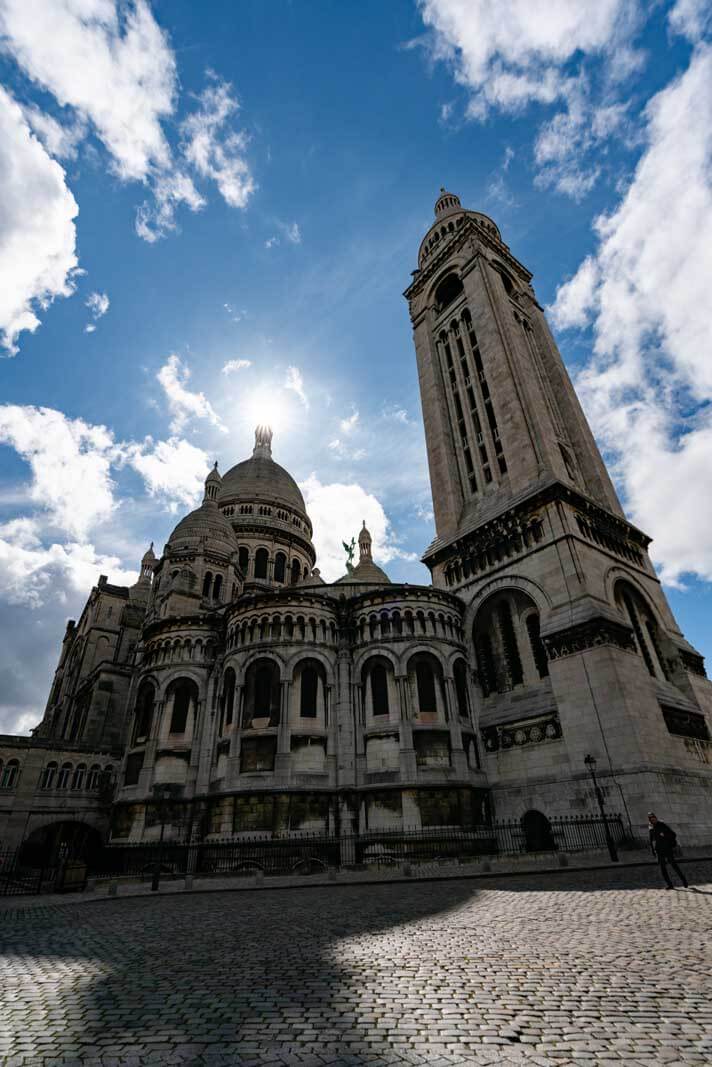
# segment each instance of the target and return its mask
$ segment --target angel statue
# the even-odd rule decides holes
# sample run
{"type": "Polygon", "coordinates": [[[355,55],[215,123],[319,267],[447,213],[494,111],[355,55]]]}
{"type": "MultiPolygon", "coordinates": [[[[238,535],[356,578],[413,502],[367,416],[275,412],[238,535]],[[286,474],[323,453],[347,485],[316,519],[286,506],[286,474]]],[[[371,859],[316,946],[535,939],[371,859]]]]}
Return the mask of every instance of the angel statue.
{"type": "Polygon", "coordinates": [[[342,545],[347,555],[347,570],[351,571],[355,550],[355,538],[352,538],[350,544],[342,541],[342,545]]]}

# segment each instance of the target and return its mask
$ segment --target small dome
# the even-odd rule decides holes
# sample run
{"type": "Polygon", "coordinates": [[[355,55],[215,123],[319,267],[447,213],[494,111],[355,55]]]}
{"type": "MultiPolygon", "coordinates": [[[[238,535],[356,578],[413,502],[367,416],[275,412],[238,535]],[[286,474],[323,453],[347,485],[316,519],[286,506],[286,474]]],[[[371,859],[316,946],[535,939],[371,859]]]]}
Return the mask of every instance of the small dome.
{"type": "Polygon", "coordinates": [[[364,519],[361,531],[360,531],[358,540],[360,545],[368,543],[372,543],[372,538],[370,533],[366,527],[365,520],[364,519]]]}
{"type": "Polygon", "coordinates": [[[222,480],[218,470],[218,464],[215,460],[214,466],[211,470],[206,479],[206,485],[214,482],[220,484],[222,480]]]}
{"type": "Polygon", "coordinates": [[[438,219],[452,211],[461,210],[461,203],[459,197],[445,190],[442,186],[440,190],[440,195],[435,205],[434,212],[436,219],[438,219]]]}
{"type": "Polygon", "coordinates": [[[142,565],[151,565],[155,563],[156,559],[155,554],[153,550],[153,542],[151,542],[150,546],[142,558],[142,565]]]}
{"type": "Polygon", "coordinates": [[[220,551],[229,554],[237,550],[237,543],[231,523],[220,511],[213,500],[204,500],[200,507],[191,512],[179,522],[169,537],[167,547],[179,550],[183,543],[195,548],[195,542],[205,541],[220,551]]]}

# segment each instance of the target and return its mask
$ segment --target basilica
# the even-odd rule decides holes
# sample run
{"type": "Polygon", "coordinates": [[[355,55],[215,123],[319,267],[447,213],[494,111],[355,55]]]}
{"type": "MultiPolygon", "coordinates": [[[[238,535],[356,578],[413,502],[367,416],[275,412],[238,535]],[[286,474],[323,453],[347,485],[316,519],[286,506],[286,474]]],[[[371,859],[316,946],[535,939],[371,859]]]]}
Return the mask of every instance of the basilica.
{"type": "Polygon", "coordinates": [[[177,524],[160,554],[147,550],[135,585],[123,588],[100,576],[78,621],[68,621],[44,716],[30,737],[0,737],[0,843],[48,840],[79,823],[110,843],[150,842],[159,835],[156,792],[171,796],[166,833],[174,840],[206,841],[258,834],[315,833],[339,837],[372,830],[487,826],[494,817],[518,820],[598,813],[588,768],[593,757],[605,803],[638,833],[653,807],[690,843],[706,843],[712,818],[712,689],[701,658],[676,624],[648,554],[649,537],[627,521],[535,294],[529,271],[515,258],[493,221],[442,189],[406,293],[413,329],[435,518],[435,538],[423,553],[431,585],[395,584],[374,560],[369,530],[353,531],[358,553],[337,581],[327,584],[319,573],[310,520],[299,485],[278,461],[280,444],[268,426],[257,426],[253,454],[225,472],[207,472],[203,502],[177,524]]]}

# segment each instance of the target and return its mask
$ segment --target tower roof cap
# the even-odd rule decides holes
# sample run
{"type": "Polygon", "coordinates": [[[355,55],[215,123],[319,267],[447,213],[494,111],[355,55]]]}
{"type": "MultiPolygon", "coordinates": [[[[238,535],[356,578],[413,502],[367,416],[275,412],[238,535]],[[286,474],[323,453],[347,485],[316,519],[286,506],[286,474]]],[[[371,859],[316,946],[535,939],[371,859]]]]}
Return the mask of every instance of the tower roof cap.
{"type": "Polygon", "coordinates": [[[447,191],[444,187],[440,187],[440,195],[435,205],[434,212],[436,220],[452,211],[461,210],[461,202],[457,195],[447,191]]]}

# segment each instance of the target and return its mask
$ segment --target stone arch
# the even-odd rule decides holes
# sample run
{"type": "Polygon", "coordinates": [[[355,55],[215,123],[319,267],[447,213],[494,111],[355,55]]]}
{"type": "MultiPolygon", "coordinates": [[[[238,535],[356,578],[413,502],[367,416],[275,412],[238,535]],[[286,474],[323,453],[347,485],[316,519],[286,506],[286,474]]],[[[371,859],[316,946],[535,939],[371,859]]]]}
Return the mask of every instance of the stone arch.
{"type": "Polygon", "coordinates": [[[548,676],[548,661],[540,633],[541,623],[537,606],[528,593],[513,587],[504,586],[484,598],[473,621],[472,638],[476,657],[479,682],[485,697],[493,693],[503,693],[523,685],[535,685],[548,676]]]}
{"type": "Polygon", "coordinates": [[[550,821],[543,813],[535,809],[530,809],[522,815],[520,822],[525,838],[527,852],[546,851],[552,851],[556,849],[556,845],[550,821]]]}
{"type": "Polygon", "coordinates": [[[328,654],[317,648],[310,648],[306,650],[302,648],[291,655],[286,661],[284,665],[283,674],[284,679],[294,683],[295,670],[299,663],[306,658],[312,658],[319,661],[325,671],[327,685],[335,685],[335,666],[328,654]]]}
{"type": "Polygon", "coordinates": [[[463,624],[465,634],[471,634],[475,618],[487,599],[501,590],[509,588],[522,591],[533,600],[539,613],[543,628],[545,622],[549,617],[553,606],[550,596],[540,584],[526,577],[515,573],[509,574],[505,573],[494,577],[484,585],[466,607],[463,624]]]}

